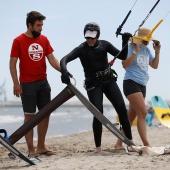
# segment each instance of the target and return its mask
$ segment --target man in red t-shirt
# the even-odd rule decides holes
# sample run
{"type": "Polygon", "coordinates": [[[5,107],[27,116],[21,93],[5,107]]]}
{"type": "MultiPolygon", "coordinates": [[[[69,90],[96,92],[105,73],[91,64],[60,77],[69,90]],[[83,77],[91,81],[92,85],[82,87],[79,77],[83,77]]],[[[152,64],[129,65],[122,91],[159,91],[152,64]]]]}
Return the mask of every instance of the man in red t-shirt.
{"type": "MultiPolygon", "coordinates": [[[[33,117],[36,112],[36,106],[40,110],[48,103],[51,101],[51,89],[49,84],[47,80],[46,67],[46,58],[47,58],[52,67],[58,71],[60,71],[60,65],[58,61],[53,54],[53,49],[50,44],[49,40],[43,35],[41,33],[43,25],[43,21],[47,18],[35,10],[31,12],[27,14],[26,22],[27,28],[27,32],[23,33],[14,39],[11,50],[10,61],[10,71],[13,82],[14,83],[13,92],[17,97],[21,97],[24,114],[25,118],[24,119],[24,123],[33,117]],[[16,66],[19,58],[19,72],[20,74],[18,79],[17,68],[16,66]]],[[[48,155],[52,155],[56,153],[48,150],[45,146],[45,138],[48,127],[49,119],[48,115],[42,122],[38,124],[38,137],[37,148],[35,149],[33,142],[33,129],[25,135],[25,138],[27,143],[29,156],[34,156],[42,153],[48,155]]]]}

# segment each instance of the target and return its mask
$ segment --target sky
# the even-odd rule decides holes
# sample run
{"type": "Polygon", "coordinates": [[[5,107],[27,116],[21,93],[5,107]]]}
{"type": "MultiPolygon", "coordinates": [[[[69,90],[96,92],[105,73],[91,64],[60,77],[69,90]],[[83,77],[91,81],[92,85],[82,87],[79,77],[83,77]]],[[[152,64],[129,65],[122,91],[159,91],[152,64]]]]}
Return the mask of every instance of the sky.
{"type": "MultiPolygon", "coordinates": [[[[1,0],[0,11],[1,20],[0,35],[1,42],[0,45],[0,56],[1,60],[0,69],[1,67],[0,76],[0,86],[4,81],[8,101],[17,101],[21,100],[13,95],[13,84],[9,69],[9,63],[11,47],[14,38],[26,31],[26,14],[31,11],[38,11],[47,17],[44,23],[42,34],[47,36],[54,50],[54,55],[59,61],[73,49],[85,41],[83,31],[85,24],[89,22],[95,22],[99,24],[101,30],[100,39],[106,40],[110,42],[119,49],[121,49],[121,42],[122,44],[121,36],[116,37],[115,32],[124,19],[127,14],[131,9],[136,0],[47,0],[31,0],[27,1],[21,0],[1,0]]],[[[159,3],[145,22],[143,26],[152,29],[162,18],[164,20],[161,25],[157,28],[153,34],[153,37],[161,42],[160,62],[157,70],[149,68],[150,79],[147,86],[147,92],[146,101],[149,101],[152,96],[158,95],[166,100],[170,100],[170,66],[170,18],[170,0],[160,0],[159,3]]],[[[129,32],[133,34],[137,30],[139,26],[149,13],[152,8],[157,1],[158,0],[137,0],[137,1],[128,19],[122,29],[122,32],[129,32]]],[[[60,73],[53,69],[47,61],[47,77],[52,89],[52,99],[67,86],[61,82],[60,73]]],[[[76,87],[87,97],[85,89],[83,87],[84,76],[83,69],[78,58],[67,65],[69,72],[73,75],[76,80],[76,87]]],[[[124,97],[122,89],[124,75],[125,71],[122,66],[121,61],[117,59],[112,67],[118,73],[119,77],[117,82],[124,97]]],[[[152,53],[154,53],[151,41],[149,47],[152,53]]],[[[77,97],[73,97],[70,101],[78,101],[77,97]]],[[[114,57],[108,55],[109,61],[114,57]]],[[[70,81],[74,84],[74,80],[70,81]]],[[[125,102],[127,101],[124,96],[125,102]]]]}

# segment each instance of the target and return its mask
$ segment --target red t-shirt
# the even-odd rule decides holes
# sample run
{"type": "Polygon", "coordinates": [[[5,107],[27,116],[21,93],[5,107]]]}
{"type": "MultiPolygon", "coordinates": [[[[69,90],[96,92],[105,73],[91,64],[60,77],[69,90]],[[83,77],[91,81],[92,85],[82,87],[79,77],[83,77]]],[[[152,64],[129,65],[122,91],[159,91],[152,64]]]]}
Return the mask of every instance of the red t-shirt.
{"type": "Polygon", "coordinates": [[[50,44],[49,40],[45,36],[41,35],[37,38],[32,38],[28,37],[24,34],[21,34],[21,35],[15,38],[12,45],[11,52],[11,57],[15,57],[19,58],[20,62],[19,64],[20,72],[20,78],[19,76],[20,82],[31,82],[44,79],[47,77],[46,70],[46,56],[54,51],[50,44]]]}

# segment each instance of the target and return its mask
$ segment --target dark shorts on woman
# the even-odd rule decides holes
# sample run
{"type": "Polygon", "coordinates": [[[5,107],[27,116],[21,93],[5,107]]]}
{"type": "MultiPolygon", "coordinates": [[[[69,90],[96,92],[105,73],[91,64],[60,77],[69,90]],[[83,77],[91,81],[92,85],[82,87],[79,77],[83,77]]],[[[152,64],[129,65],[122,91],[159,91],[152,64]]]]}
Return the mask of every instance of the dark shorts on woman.
{"type": "Polygon", "coordinates": [[[141,84],[135,82],[135,81],[128,79],[130,80],[124,80],[123,83],[123,90],[124,94],[126,97],[131,94],[135,93],[140,92],[143,94],[143,97],[146,97],[146,86],[141,85],[141,84]]]}

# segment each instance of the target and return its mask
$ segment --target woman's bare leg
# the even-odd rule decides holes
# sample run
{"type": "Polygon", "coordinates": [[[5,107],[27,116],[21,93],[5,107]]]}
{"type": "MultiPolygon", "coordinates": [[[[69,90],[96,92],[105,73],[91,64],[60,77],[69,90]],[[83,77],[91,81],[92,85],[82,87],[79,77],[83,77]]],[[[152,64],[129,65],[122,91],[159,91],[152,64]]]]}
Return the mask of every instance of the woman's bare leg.
{"type": "Polygon", "coordinates": [[[149,143],[147,138],[146,125],[146,116],[147,112],[143,96],[141,92],[136,92],[138,93],[134,93],[127,96],[127,100],[128,99],[130,103],[132,108],[133,108],[136,113],[138,117],[137,121],[137,125],[138,131],[144,146],[149,146],[149,143]]]}
{"type": "MultiPolygon", "coordinates": [[[[131,127],[132,126],[134,119],[135,121],[136,115],[136,114],[134,110],[131,106],[131,104],[129,104],[128,115],[128,116],[130,123],[131,127]]],[[[123,147],[122,142],[119,138],[114,146],[114,148],[122,148],[123,147]]],[[[123,130],[122,133],[124,134],[123,130]]]]}

